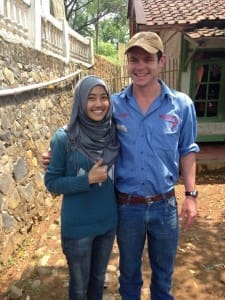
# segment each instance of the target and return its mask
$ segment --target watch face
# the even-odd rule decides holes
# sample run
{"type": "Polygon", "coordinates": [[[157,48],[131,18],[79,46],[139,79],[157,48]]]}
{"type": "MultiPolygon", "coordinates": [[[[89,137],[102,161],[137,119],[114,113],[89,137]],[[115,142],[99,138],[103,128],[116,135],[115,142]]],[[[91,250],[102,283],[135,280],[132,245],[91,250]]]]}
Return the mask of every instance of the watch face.
{"type": "Polygon", "coordinates": [[[185,195],[188,196],[195,197],[195,199],[198,195],[198,191],[192,191],[188,192],[185,192],[185,195]]]}

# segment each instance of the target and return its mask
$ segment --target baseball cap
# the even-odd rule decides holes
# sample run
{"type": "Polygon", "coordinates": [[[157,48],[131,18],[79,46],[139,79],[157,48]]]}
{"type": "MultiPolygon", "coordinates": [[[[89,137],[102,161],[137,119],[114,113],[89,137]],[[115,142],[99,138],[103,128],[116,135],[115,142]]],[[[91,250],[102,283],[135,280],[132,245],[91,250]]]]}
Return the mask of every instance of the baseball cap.
{"type": "Polygon", "coordinates": [[[129,41],[125,51],[125,55],[132,47],[140,47],[142,48],[149,53],[154,54],[158,52],[160,50],[163,54],[164,50],[164,49],[162,41],[158,34],[157,34],[154,32],[138,32],[132,37],[131,38],[129,41]]]}

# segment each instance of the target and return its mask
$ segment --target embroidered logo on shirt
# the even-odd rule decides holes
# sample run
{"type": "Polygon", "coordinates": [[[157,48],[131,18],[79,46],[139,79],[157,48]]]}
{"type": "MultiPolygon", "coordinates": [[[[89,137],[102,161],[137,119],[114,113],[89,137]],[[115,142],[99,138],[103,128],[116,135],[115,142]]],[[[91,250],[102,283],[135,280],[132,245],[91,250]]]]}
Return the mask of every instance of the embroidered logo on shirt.
{"type": "Polygon", "coordinates": [[[159,116],[161,120],[162,119],[163,119],[167,121],[171,122],[171,129],[174,129],[178,123],[178,118],[176,116],[166,115],[163,114],[159,116]]]}
{"type": "Polygon", "coordinates": [[[128,113],[121,113],[117,116],[123,118],[128,116],[128,113]]]}
{"type": "Polygon", "coordinates": [[[123,125],[117,124],[116,123],[116,128],[121,131],[126,132],[128,131],[127,127],[123,125]]]}

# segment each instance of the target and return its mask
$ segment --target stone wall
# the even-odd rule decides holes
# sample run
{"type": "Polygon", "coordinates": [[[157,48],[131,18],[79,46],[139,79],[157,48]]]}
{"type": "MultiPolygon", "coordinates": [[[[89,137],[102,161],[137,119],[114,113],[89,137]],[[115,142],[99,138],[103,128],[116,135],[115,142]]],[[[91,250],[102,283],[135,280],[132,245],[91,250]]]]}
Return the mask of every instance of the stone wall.
{"type": "MultiPolygon", "coordinates": [[[[30,233],[34,230],[38,223],[47,217],[51,208],[60,203],[59,197],[55,197],[46,191],[43,181],[43,176],[44,172],[41,165],[41,155],[48,149],[50,138],[55,129],[67,123],[68,118],[70,114],[71,102],[75,84],[79,76],[56,86],[50,86],[47,88],[12,96],[0,97],[0,264],[6,262],[7,259],[30,233]]],[[[11,87],[16,87],[45,81],[58,78],[75,71],[79,67],[73,64],[67,65],[58,60],[17,44],[10,44],[0,39],[0,89],[5,89],[11,87]]],[[[99,63],[97,58],[94,70],[83,70],[82,76],[88,73],[95,73],[103,77],[112,76],[113,67],[105,61],[99,63]]]]}

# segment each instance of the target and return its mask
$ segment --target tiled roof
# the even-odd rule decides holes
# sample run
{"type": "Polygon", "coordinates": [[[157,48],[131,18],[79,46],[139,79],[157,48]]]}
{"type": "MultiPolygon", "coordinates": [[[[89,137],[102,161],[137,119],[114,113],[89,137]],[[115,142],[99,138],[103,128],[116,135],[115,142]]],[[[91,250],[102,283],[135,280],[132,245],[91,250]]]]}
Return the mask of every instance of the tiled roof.
{"type": "Polygon", "coordinates": [[[202,27],[204,28],[193,30],[195,31],[189,32],[184,33],[191,38],[193,39],[197,39],[203,37],[207,38],[208,37],[222,36],[225,37],[225,27],[224,29],[220,29],[216,27],[212,28],[202,27]]]}
{"type": "Polygon", "coordinates": [[[135,0],[133,1],[142,6],[144,11],[144,15],[141,21],[141,16],[135,21],[138,23],[143,25],[143,19],[145,19],[144,23],[148,26],[179,25],[193,25],[197,24],[202,21],[225,21],[225,0],[135,0]]]}

